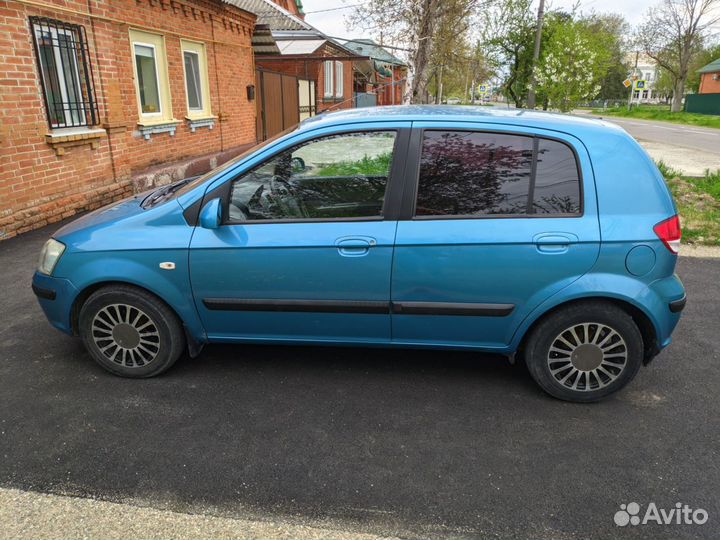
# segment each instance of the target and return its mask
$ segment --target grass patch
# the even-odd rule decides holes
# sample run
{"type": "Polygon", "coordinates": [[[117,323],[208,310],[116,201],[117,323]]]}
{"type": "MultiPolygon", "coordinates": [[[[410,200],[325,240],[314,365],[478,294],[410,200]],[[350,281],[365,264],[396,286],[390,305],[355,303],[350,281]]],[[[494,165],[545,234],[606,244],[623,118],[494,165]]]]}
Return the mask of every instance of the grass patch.
{"type": "Polygon", "coordinates": [[[611,116],[663,121],[673,123],[705,127],[720,128],[720,115],[708,115],[683,112],[671,113],[669,106],[649,105],[634,106],[630,111],[625,107],[602,109],[593,109],[593,114],[601,116],[611,116]]]}
{"type": "Polygon", "coordinates": [[[345,161],[322,165],[313,175],[324,177],[335,176],[388,176],[393,153],[388,152],[374,157],[365,156],[359,160],[345,161]]]}
{"type": "Polygon", "coordinates": [[[716,246],[720,246],[720,170],[713,172],[707,171],[703,177],[685,177],[662,162],[658,162],[658,166],[670,188],[675,199],[681,219],[683,231],[683,242],[716,246]]]}

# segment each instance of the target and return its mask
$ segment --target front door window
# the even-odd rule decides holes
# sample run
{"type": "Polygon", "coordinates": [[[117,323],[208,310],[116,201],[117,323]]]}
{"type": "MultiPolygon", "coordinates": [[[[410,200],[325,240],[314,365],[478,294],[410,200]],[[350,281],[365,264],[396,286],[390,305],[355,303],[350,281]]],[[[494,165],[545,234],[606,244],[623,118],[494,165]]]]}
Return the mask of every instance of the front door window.
{"type": "Polygon", "coordinates": [[[233,223],[274,220],[323,220],[355,218],[381,218],[394,149],[396,134],[393,130],[344,134],[324,137],[283,152],[233,182],[229,211],[229,221],[233,223]]]}

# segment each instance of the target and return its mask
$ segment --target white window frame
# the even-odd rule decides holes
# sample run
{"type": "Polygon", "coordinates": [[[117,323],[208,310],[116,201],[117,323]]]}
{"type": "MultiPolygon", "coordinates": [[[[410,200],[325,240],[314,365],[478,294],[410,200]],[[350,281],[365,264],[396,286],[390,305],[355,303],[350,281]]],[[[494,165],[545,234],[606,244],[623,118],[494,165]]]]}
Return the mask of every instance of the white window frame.
{"type": "Polygon", "coordinates": [[[334,94],[335,98],[343,98],[344,94],[344,66],[343,62],[339,61],[335,61],[335,80],[334,78],[335,86],[335,90],[334,94]]]}
{"type": "Polygon", "coordinates": [[[211,106],[209,77],[208,72],[207,52],[205,43],[186,40],[181,40],[181,49],[185,88],[187,112],[187,119],[209,118],[212,117],[211,106]],[[189,104],[188,81],[188,74],[185,68],[185,53],[195,54],[198,59],[198,64],[200,83],[200,89],[199,87],[201,108],[191,109],[189,104]]]}
{"type": "Polygon", "coordinates": [[[133,64],[135,67],[135,84],[140,110],[141,117],[146,118],[163,118],[163,99],[160,86],[161,82],[160,74],[158,66],[158,53],[157,48],[154,44],[143,42],[135,41],[132,43],[133,55],[133,64]],[[142,104],[140,95],[139,80],[136,65],[136,46],[142,46],[152,49],[155,68],[155,73],[157,86],[157,90],[159,110],[158,112],[148,113],[142,111],[142,104]]]}
{"type": "MultiPolygon", "coordinates": [[[[70,102],[67,92],[67,87],[62,59],[59,46],[52,46],[62,101],[66,104],[70,102]]],[[[69,36],[73,42],[78,41],[78,37],[73,35],[72,31],[65,29],[58,29],[51,27],[44,29],[40,26],[34,25],[36,43],[38,44],[38,54],[40,54],[40,40],[42,40],[42,33],[47,30],[53,40],[59,44],[58,34],[69,36]]],[[[85,125],[86,111],[83,103],[82,88],[79,71],[79,63],[75,50],[69,49],[74,55],[74,71],[76,87],[81,94],[80,96],[81,102],[79,105],[78,113],[82,115],[80,124],[85,125]]],[[[65,124],[69,126],[74,126],[79,125],[72,119],[72,111],[63,109],[63,115],[65,118],[65,124]]],[[[41,69],[42,84],[46,87],[47,84],[44,71],[41,69]]],[[[56,128],[61,125],[56,122],[50,122],[52,127],[56,128]]]]}
{"type": "Polygon", "coordinates": [[[165,37],[161,34],[152,33],[141,30],[130,29],[130,39],[133,71],[139,118],[139,124],[160,124],[173,121],[172,110],[172,102],[168,72],[167,58],[165,52],[165,37]],[[137,45],[152,48],[154,55],[159,107],[160,111],[151,113],[143,112],[139,84],[135,46],[137,45]],[[157,40],[157,44],[142,39],[143,36],[150,36],[157,40]]]}
{"type": "Polygon", "coordinates": [[[334,62],[329,60],[324,62],[324,98],[334,98],[334,62]]]}

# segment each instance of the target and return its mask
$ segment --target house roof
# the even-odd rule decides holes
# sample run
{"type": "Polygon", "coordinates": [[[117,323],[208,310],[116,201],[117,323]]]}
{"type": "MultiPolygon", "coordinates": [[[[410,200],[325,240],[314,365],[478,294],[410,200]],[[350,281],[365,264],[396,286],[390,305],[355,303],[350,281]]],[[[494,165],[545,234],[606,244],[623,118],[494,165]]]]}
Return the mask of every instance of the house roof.
{"type": "Polygon", "coordinates": [[[328,41],[321,39],[314,39],[312,40],[276,40],[281,55],[311,54],[315,52],[328,41]]]}
{"type": "Polygon", "coordinates": [[[311,54],[327,43],[334,49],[347,56],[354,56],[367,58],[367,55],[361,55],[352,49],[340,42],[327,36],[317,29],[312,28],[311,30],[301,30],[289,31],[281,30],[272,32],[273,37],[283,55],[296,54],[311,54]],[[287,46],[291,49],[287,51],[287,46]]]}
{"type": "Polygon", "coordinates": [[[301,19],[270,0],[221,0],[226,3],[232,5],[256,15],[258,24],[266,25],[272,30],[314,30],[313,27],[301,19]]]}
{"type": "Polygon", "coordinates": [[[273,55],[289,56],[294,55],[308,55],[313,53],[328,42],[348,56],[356,56],[366,58],[367,55],[359,54],[354,50],[341,42],[330,38],[314,27],[277,4],[270,0],[221,0],[224,2],[256,15],[257,19],[252,43],[255,54],[264,56],[273,55]]]}
{"type": "Polygon", "coordinates": [[[698,70],[699,73],[707,73],[720,72],[720,58],[717,59],[698,70]]]}
{"type": "Polygon", "coordinates": [[[389,52],[371,39],[355,39],[346,41],[342,44],[347,48],[360,55],[367,56],[376,61],[401,66],[406,66],[407,64],[389,52]]]}

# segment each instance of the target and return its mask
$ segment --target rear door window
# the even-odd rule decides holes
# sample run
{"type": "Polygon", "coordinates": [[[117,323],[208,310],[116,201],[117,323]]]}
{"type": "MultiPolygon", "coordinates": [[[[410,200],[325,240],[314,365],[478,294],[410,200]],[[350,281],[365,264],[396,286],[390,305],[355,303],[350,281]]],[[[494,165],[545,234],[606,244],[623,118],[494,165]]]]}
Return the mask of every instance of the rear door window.
{"type": "Polygon", "coordinates": [[[580,210],[580,181],[575,155],[569,146],[557,141],[522,135],[466,131],[441,131],[429,130],[424,132],[415,213],[417,217],[444,216],[463,216],[470,217],[547,214],[578,214],[580,210]]]}

